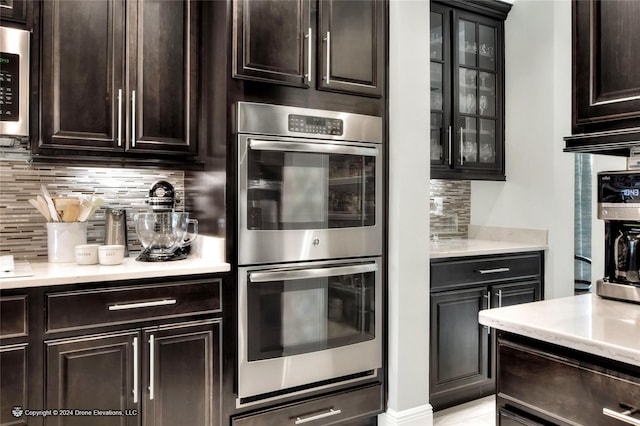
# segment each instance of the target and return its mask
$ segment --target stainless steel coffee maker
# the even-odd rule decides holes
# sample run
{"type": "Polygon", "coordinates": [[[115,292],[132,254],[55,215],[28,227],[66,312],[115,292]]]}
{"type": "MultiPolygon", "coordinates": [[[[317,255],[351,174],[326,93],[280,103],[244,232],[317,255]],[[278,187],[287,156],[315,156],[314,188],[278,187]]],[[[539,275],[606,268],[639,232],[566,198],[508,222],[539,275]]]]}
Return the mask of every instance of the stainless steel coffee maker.
{"type": "Polygon", "coordinates": [[[147,212],[141,212],[134,215],[136,233],[144,249],[136,260],[143,261],[168,261],[184,259],[189,255],[191,245],[198,233],[198,224],[197,220],[189,218],[189,212],[175,212],[174,208],[177,201],[176,193],[173,185],[165,181],[157,181],[151,188],[147,201],[151,210],[147,212]],[[193,226],[191,232],[188,231],[189,225],[193,226]]]}
{"type": "Polygon", "coordinates": [[[626,171],[602,172],[598,174],[598,218],[605,221],[605,276],[596,282],[596,292],[599,296],[613,299],[640,303],[640,171],[626,171]]]}

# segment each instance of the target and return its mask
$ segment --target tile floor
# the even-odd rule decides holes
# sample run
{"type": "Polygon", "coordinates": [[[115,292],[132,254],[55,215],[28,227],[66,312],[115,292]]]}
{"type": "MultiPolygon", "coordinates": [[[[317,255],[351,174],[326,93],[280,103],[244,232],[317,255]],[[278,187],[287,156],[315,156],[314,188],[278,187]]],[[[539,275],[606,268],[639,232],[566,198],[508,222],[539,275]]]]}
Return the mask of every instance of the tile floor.
{"type": "Polygon", "coordinates": [[[483,398],[443,410],[434,413],[433,418],[433,426],[495,426],[495,396],[492,395],[487,397],[483,398]]]}

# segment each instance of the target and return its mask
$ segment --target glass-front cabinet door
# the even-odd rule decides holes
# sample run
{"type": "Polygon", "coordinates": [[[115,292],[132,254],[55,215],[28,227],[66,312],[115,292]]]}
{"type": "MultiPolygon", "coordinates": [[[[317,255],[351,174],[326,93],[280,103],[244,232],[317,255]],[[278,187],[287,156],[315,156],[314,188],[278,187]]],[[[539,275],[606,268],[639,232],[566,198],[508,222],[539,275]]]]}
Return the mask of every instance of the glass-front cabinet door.
{"type": "Polygon", "coordinates": [[[431,118],[430,155],[433,178],[504,180],[503,87],[503,20],[493,18],[451,8],[431,2],[430,60],[431,86],[431,118]]]}

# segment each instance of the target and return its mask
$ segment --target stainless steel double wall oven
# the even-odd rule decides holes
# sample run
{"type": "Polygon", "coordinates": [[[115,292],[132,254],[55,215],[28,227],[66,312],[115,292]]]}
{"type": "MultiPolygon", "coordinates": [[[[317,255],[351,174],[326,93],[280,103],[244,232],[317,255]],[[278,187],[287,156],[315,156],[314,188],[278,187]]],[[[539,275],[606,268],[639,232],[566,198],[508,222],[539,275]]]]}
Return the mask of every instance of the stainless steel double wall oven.
{"type": "Polygon", "coordinates": [[[382,365],[382,317],[383,171],[382,118],[355,114],[257,103],[239,102],[237,106],[238,210],[238,406],[307,390],[376,377],[382,365]]]}

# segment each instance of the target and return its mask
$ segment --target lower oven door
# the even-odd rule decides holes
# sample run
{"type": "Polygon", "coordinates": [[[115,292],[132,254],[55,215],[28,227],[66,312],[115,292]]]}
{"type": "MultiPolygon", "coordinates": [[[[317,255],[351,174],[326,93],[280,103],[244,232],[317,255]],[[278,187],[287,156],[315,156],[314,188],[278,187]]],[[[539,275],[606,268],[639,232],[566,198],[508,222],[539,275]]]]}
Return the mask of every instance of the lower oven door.
{"type": "Polygon", "coordinates": [[[239,349],[238,393],[240,399],[259,396],[268,398],[293,388],[318,386],[373,374],[373,370],[381,368],[381,334],[382,326],[380,258],[373,258],[358,261],[318,262],[294,265],[272,269],[239,268],[239,300],[239,349]]]}

